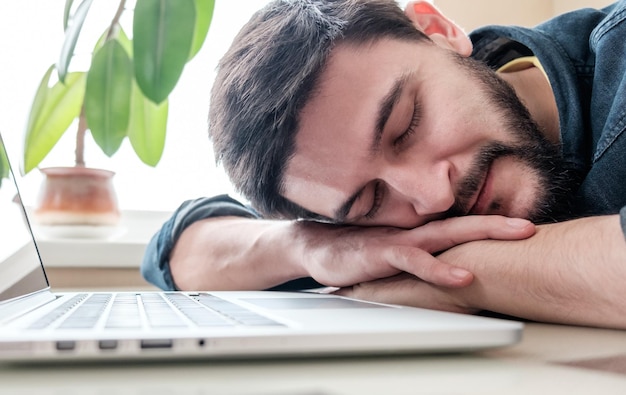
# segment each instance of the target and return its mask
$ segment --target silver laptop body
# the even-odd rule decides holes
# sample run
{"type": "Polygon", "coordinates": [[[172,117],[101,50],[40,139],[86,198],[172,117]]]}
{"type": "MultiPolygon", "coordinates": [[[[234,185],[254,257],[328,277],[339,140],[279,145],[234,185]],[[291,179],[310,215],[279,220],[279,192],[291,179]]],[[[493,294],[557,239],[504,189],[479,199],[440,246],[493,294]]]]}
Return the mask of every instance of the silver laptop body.
{"type": "Polygon", "coordinates": [[[21,202],[15,177],[9,166],[8,176],[0,183],[0,361],[23,361],[167,359],[255,358],[371,354],[430,353],[468,351],[511,345],[521,340],[523,325],[519,322],[391,305],[372,303],[312,292],[275,292],[263,291],[241,292],[87,292],[55,293],[51,291],[26,212],[21,202]]]}

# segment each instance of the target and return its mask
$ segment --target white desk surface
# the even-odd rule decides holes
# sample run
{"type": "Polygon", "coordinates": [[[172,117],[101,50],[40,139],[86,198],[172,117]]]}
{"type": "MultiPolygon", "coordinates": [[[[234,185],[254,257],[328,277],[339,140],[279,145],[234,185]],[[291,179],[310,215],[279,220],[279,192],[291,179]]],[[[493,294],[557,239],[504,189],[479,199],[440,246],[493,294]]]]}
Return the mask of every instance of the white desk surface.
{"type": "Polygon", "coordinates": [[[289,395],[328,395],[361,394],[391,395],[404,394],[580,394],[626,394],[626,331],[618,331],[527,323],[522,342],[512,347],[478,353],[441,356],[414,356],[318,359],[299,359],[264,361],[137,363],[54,365],[0,365],[0,394],[94,394],[163,395],[168,394],[289,395]]]}

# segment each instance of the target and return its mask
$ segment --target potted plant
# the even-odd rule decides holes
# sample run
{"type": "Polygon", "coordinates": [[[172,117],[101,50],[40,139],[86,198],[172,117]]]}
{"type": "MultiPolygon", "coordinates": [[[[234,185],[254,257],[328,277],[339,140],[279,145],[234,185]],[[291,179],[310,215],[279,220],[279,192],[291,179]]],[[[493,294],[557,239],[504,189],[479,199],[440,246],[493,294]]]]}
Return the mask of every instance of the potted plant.
{"type": "Polygon", "coordinates": [[[63,21],[65,36],[58,61],[47,69],[35,94],[25,132],[22,170],[23,175],[35,169],[72,125],[76,125],[75,166],[40,169],[45,176],[33,217],[42,225],[112,225],[119,220],[120,214],[112,182],[113,171],[86,167],[84,149],[88,135],[107,156],[113,156],[126,138],[141,161],[150,166],[157,166],[164,148],[168,110],[168,96],[177,83],[186,63],[198,53],[208,32],[214,8],[214,0],[136,0],[132,21],[132,36],[127,35],[120,23],[121,16],[126,10],[126,0],[120,0],[117,8],[103,34],[94,44],[90,64],[87,70],[71,71],[71,63],[76,45],[93,0],[84,0],[76,4],[71,0],[66,0],[63,21]]]}

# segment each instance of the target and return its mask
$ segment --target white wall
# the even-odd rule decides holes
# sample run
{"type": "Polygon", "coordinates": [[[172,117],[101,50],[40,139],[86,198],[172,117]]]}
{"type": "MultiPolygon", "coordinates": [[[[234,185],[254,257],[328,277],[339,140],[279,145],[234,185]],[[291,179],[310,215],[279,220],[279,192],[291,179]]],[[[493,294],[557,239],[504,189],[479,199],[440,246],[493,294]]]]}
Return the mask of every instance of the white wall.
{"type": "Polygon", "coordinates": [[[442,12],[453,20],[468,32],[478,27],[489,24],[511,24],[525,26],[533,26],[553,16],[572,10],[585,7],[600,8],[614,2],[614,0],[435,0],[435,3],[442,12]]]}
{"type": "Polygon", "coordinates": [[[615,0],[553,0],[553,12],[556,14],[560,14],[571,10],[588,7],[597,8],[601,8],[615,2],[615,0]]]}
{"type": "MultiPolygon", "coordinates": [[[[137,159],[127,140],[119,152],[111,158],[104,156],[93,143],[88,144],[86,158],[87,166],[108,168],[116,172],[115,181],[121,206],[125,209],[170,210],[176,208],[185,199],[231,191],[230,185],[223,174],[215,166],[207,135],[208,100],[217,60],[226,50],[238,30],[266,0],[217,0],[213,22],[203,49],[186,67],[179,83],[170,97],[170,110],[165,151],[157,168],[146,166],[137,159]]],[[[21,150],[22,138],[33,96],[43,73],[57,58],[63,40],[62,19],[64,0],[0,1],[0,48],[2,52],[0,71],[0,130],[10,146],[21,150]]],[[[73,165],[74,127],[72,127],[44,161],[41,166],[73,165]]],[[[91,35],[99,36],[112,16],[118,2],[111,0],[95,0],[83,33],[88,33],[87,24],[95,23],[98,27],[91,35]]],[[[27,175],[22,186],[25,201],[30,204],[35,200],[41,175],[35,170],[27,175]]],[[[85,44],[78,43],[77,51],[82,51],[72,66],[75,70],[89,54],[93,40],[85,40],[85,44]]],[[[11,156],[15,160],[19,158],[14,149],[11,156]]],[[[129,7],[133,8],[133,2],[129,1],[129,7]]],[[[127,20],[132,16],[129,10],[127,20]]]]}

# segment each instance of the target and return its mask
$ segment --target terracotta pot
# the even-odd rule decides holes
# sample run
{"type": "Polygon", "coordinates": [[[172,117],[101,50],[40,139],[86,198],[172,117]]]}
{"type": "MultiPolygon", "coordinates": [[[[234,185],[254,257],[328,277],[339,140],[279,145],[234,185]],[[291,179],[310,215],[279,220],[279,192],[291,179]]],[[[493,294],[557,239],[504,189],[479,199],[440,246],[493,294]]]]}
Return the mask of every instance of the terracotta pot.
{"type": "Polygon", "coordinates": [[[112,180],[115,173],[107,170],[79,167],[55,167],[40,169],[45,176],[41,187],[37,204],[34,210],[34,218],[39,224],[46,225],[114,225],[119,222],[120,216],[117,199],[112,180]]]}

